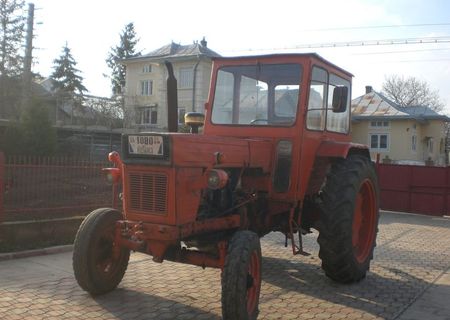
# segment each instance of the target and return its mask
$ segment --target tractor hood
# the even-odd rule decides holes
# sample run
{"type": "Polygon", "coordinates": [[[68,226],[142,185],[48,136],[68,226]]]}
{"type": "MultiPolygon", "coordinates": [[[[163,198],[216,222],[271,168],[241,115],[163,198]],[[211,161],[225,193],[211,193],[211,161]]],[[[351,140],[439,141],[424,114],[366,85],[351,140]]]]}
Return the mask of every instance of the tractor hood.
{"type": "Polygon", "coordinates": [[[194,134],[170,133],[141,133],[137,134],[129,134],[123,136],[122,150],[123,160],[124,164],[159,165],[181,167],[256,167],[261,168],[265,171],[268,171],[272,163],[271,154],[273,154],[273,141],[269,139],[240,138],[194,134]]]}

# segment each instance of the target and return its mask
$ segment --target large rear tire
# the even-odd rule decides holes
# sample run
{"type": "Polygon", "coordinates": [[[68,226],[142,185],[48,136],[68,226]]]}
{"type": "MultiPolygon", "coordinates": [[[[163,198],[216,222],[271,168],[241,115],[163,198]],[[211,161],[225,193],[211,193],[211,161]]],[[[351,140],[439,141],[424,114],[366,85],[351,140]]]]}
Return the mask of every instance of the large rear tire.
{"type": "Polygon", "coordinates": [[[249,231],[237,231],[228,243],[228,248],[224,268],[222,274],[222,314],[224,320],[253,320],[257,318],[259,311],[258,307],[261,284],[261,250],[259,237],[256,233],[249,231]]]}
{"type": "Polygon", "coordinates": [[[73,255],[73,264],[74,274],[77,281],[81,288],[93,295],[98,295],[106,293],[115,289],[122,279],[127,268],[130,254],[130,250],[121,247],[119,256],[114,258],[113,249],[116,221],[123,219],[122,215],[119,211],[108,208],[102,208],[93,211],[87,216],[80,226],[75,239],[73,255]]]}
{"type": "Polygon", "coordinates": [[[378,185],[376,172],[373,164],[368,158],[361,155],[351,155],[346,159],[338,160],[333,164],[330,172],[327,177],[326,184],[321,193],[321,224],[318,240],[320,247],[319,256],[322,261],[322,267],[328,277],[340,283],[350,283],[359,281],[365,277],[370,265],[373,255],[378,227],[379,210],[378,205],[378,185]]]}

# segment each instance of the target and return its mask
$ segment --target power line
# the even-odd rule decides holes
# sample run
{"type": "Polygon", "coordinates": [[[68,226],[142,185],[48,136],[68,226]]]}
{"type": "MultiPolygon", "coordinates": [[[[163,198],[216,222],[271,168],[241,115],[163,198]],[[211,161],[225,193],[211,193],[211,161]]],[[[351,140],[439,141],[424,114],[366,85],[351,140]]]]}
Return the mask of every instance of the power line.
{"type": "Polygon", "coordinates": [[[243,50],[233,50],[227,52],[243,52],[266,51],[293,50],[300,49],[306,49],[329,48],[336,48],[374,46],[398,45],[419,44],[435,44],[450,43],[450,36],[443,36],[441,37],[431,37],[415,38],[393,39],[371,40],[352,41],[336,42],[320,43],[306,44],[302,44],[288,47],[270,48],[251,49],[243,50]]]}
{"type": "Polygon", "coordinates": [[[360,26],[338,27],[323,28],[313,29],[305,29],[300,31],[303,31],[309,32],[328,31],[354,30],[375,29],[390,28],[413,27],[419,27],[440,26],[450,26],[450,22],[445,22],[443,23],[431,23],[413,24],[391,25],[368,26],[360,26]]]}
{"type": "Polygon", "coordinates": [[[405,53],[421,52],[440,51],[445,51],[450,50],[450,47],[446,48],[432,48],[426,49],[408,50],[388,51],[371,52],[359,53],[354,53],[349,55],[352,55],[356,56],[361,55],[373,55],[386,54],[405,53]]]}
{"type": "Polygon", "coordinates": [[[442,37],[432,37],[416,38],[394,39],[370,40],[355,41],[345,42],[338,42],[309,44],[297,45],[291,48],[286,49],[296,49],[319,48],[347,47],[373,46],[390,45],[420,44],[445,43],[450,43],[450,36],[444,36],[442,37]]]}
{"type": "Polygon", "coordinates": [[[421,62],[435,62],[450,61],[450,59],[448,58],[444,58],[440,59],[425,59],[407,60],[400,60],[382,61],[373,61],[373,59],[370,63],[402,63],[421,62]]]}

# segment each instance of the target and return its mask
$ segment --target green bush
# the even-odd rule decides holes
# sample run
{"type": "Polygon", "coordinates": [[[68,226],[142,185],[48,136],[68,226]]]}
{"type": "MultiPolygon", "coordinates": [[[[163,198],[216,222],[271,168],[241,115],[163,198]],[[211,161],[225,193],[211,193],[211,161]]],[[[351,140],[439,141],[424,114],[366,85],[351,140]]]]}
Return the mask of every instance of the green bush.
{"type": "Polygon", "coordinates": [[[22,116],[19,122],[8,127],[5,131],[0,147],[9,155],[23,155],[46,156],[53,155],[56,149],[57,141],[56,131],[54,129],[50,120],[47,107],[39,100],[33,100],[31,104],[23,111],[22,116]]]}
{"type": "Polygon", "coordinates": [[[23,143],[24,142],[23,135],[20,125],[17,123],[7,127],[0,143],[0,149],[4,151],[7,155],[15,155],[22,154],[24,148],[23,143]]]}

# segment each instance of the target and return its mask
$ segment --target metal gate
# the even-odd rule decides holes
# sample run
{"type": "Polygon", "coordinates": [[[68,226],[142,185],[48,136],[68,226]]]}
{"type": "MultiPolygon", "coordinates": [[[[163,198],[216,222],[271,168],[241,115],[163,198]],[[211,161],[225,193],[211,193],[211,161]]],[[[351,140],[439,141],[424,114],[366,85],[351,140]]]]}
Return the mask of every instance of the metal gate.
{"type": "Polygon", "coordinates": [[[416,213],[437,216],[448,215],[450,206],[449,201],[449,181],[450,171],[448,167],[436,167],[405,165],[383,164],[377,164],[380,188],[380,205],[381,209],[396,211],[416,213]]]}
{"type": "Polygon", "coordinates": [[[100,207],[111,207],[114,191],[106,181],[101,171],[109,163],[101,163],[63,157],[38,157],[20,156],[4,157],[0,152],[0,221],[40,220],[84,215],[93,209],[100,207]]]}

